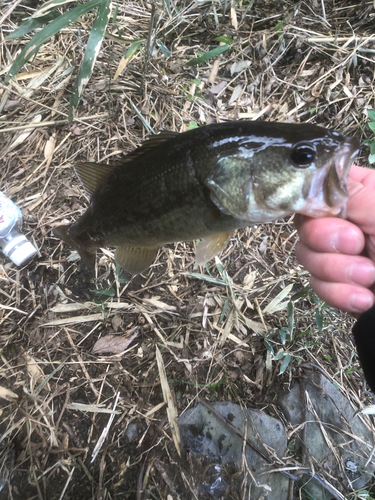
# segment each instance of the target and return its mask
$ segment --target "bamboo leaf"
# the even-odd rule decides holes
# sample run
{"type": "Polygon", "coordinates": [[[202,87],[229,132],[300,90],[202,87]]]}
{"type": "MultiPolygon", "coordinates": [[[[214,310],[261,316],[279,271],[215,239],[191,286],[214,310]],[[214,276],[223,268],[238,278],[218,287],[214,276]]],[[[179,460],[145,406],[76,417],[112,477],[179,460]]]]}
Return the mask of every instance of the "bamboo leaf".
{"type": "Polygon", "coordinates": [[[192,59],[185,64],[188,66],[192,66],[203,63],[210,59],[218,56],[230,48],[230,46],[226,44],[218,47],[201,55],[200,57],[192,59]]]}
{"type": "Polygon", "coordinates": [[[375,110],[373,109],[368,109],[367,112],[369,119],[373,122],[375,122],[375,110]]]}
{"type": "Polygon", "coordinates": [[[219,36],[215,38],[216,41],[224,43],[230,45],[234,43],[234,40],[231,38],[225,35],[223,36],[219,36]]]}
{"type": "Polygon", "coordinates": [[[219,279],[204,275],[197,273],[181,273],[184,275],[188,277],[193,279],[197,279],[219,285],[227,286],[227,283],[219,279]]]}
{"type": "Polygon", "coordinates": [[[100,3],[100,7],[93,25],[82,62],[73,88],[73,92],[70,104],[69,115],[70,120],[73,118],[72,113],[73,108],[77,107],[78,103],[86,85],[91,77],[94,65],[102,43],[106,28],[108,24],[111,11],[111,0],[106,0],[101,2],[100,3]]]}
{"type": "Polygon", "coordinates": [[[6,83],[17,74],[20,70],[31,58],[37,54],[42,44],[46,42],[47,40],[67,26],[77,20],[77,19],[102,3],[101,0],[91,0],[85,4],[81,4],[69,11],[59,16],[34,36],[27,44],[18,56],[12,65],[5,79],[4,83],[6,83]]]}
{"type": "Polygon", "coordinates": [[[45,3],[34,13],[32,17],[34,18],[38,18],[44,16],[48,11],[53,9],[57,7],[58,6],[65,5],[65,4],[73,2],[75,0],[49,0],[51,1],[45,3]]]}
{"type": "Polygon", "coordinates": [[[125,58],[128,59],[128,58],[130,59],[140,48],[142,44],[142,41],[136,41],[129,47],[125,55],[125,58]]]}
{"type": "Polygon", "coordinates": [[[31,18],[24,20],[19,27],[6,37],[6,40],[10,40],[19,38],[40,27],[55,19],[61,15],[59,11],[53,11],[41,17],[35,18],[31,18]]]}
{"type": "Polygon", "coordinates": [[[290,354],[286,354],[281,364],[279,374],[280,376],[286,370],[289,364],[291,359],[291,355],[290,354]]]}
{"type": "Polygon", "coordinates": [[[294,323],[294,305],[292,301],[289,301],[288,303],[287,310],[288,324],[288,328],[290,335],[291,339],[293,335],[294,323]]]}
{"type": "Polygon", "coordinates": [[[168,58],[169,57],[171,56],[171,52],[169,50],[163,43],[161,40],[157,39],[156,42],[157,45],[160,49],[164,56],[168,58]]]}
{"type": "Polygon", "coordinates": [[[271,301],[265,308],[263,311],[263,314],[272,314],[277,311],[287,308],[289,301],[282,302],[282,301],[291,291],[293,287],[293,283],[284,288],[274,299],[271,300],[271,301]]]}

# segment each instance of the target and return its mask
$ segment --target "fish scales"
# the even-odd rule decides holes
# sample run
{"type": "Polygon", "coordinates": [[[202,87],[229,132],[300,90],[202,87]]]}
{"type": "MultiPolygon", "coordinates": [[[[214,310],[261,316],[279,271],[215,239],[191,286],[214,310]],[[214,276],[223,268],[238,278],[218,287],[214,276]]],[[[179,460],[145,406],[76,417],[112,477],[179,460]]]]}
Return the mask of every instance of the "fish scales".
{"type": "Polygon", "coordinates": [[[116,260],[130,272],[139,272],[152,263],[158,248],[165,243],[203,238],[197,250],[197,261],[202,264],[224,248],[233,230],[258,222],[271,221],[294,212],[305,213],[312,216],[339,215],[345,206],[347,198],[346,183],[349,167],[358,149],[358,141],[314,125],[243,121],[209,125],[180,134],[167,132],[153,137],[124,160],[123,164],[116,166],[101,165],[87,162],[78,164],[74,169],[90,197],[90,205],[82,217],[75,223],[55,229],[57,235],[77,249],[85,260],[92,264],[95,249],[102,246],[117,246],[116,260]]]}

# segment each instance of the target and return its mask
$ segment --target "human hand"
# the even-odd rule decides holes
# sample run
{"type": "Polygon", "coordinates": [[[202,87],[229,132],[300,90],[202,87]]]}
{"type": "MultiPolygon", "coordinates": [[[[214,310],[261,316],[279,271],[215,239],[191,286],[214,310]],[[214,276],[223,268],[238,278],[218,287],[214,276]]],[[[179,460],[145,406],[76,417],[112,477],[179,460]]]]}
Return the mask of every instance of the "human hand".
{"type": "Polygon", "coordinates": [[[311,274],[310,282],[316,294],[333,307],[346,311],[354,315],[358,315],[371,307],[375,302],[375,171],[353,165],[350,170],[348,182],[349,198],[347,205],[347,220],[332,218],[313,219],[302,215],[296,215],[295,223],[300,239],[296,246],[296,254],[299,261],[311,274]]]}

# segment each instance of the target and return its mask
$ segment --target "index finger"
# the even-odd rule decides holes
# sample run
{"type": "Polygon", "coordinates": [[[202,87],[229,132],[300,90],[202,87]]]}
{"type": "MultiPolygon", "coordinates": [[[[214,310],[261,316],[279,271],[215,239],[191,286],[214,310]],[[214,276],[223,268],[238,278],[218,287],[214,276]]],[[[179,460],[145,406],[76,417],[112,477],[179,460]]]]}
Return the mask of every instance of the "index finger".
{"type": "Polygon", "coordinates": [[[349,178],[357,182],[361,183],[365,186],[371,189],[375,189],[375,170],[355,165],[352,165],[349,174],[349,178]]]}

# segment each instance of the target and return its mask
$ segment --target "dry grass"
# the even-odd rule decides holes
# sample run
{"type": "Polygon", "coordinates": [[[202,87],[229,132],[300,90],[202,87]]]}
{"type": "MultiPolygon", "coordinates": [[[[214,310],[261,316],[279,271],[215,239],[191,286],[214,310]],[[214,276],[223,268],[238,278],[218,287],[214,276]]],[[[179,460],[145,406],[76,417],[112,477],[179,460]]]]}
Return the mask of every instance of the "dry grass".
{"type": "MultiPolygon", "coordinates": [[[[293,252],[296,236],[292,219],[237,232],[221,258],[230,279],[220,275],[220,263],[211,262],[209,269],[216,282],[190,278],[187,274],[208,272],[194,268],[194,248],[189,242],[163,247],[155,264],[143,275],[128,281],[115,273],[111,250],[100,252],[95,281],[88,276],[65,245],[51,235],[54,226],[77,219],[88,204],[71,166],[78,160],[112,161],[136,147],[147,134],[144,121],[154,130],[186,130],[192,120],[202,125],[228,119],[257,119],[317,123],[348,135],[367,136],[365,108],[374,107],[374,75],[375,47],[373,2],[290,2],[252,1],[246,2],[176,1],[178,13],[157,7],[152,39],[161,39],[173,55],[167,60],[159,49],[144,68],[144,52],[137,54],[118,77],[114,78],[125,48],[110,39],[105,39],[92,79],[87,87],[72,125],[66,120],[72,82],[85,45],[90,16],[52,39],[7,87],[0,85],[0,188],[19,204],[24,214],[24,231],[39,249],[38,258],[21,270],[0,258],[1,433],[0,466],[2,481],[1,499],[96,499],[197,498],[193,473],[177,453],[169,428],[173,423],[173,400],[179,415],[194,404],[198,396],[210,400],[229,400],[277,415],[276,399],[298,373],[300,361],[321,365],[358,409],[364,404],[363,384],[350,335],[351,319],[336,310],[323,308],[323,330],[316,329],[315,314],[321,307],[305,296],[295,302],[295,335],[283,347],[277,330],[287,325],[286,307],[267,313],[266,306],[289,284],[295,293],[308,285],[308,274],[297,264],[293,252]],[[229,52],[198,67],[187,67],[185,62],[218,45],[214,38],[226,34],[235,40],[229,52]],[[135,337],[115,354],[93,353],[95,341],[108,335],[135,337]],[[270,338],[275,351],[287,349],[293,357],[287,371],[279,377],[280,361],[273,361],[263,342],[264,328],[275,331],[270,338]],[[169,388],[168,418],[159,376],[165,369],[169,388]],[[128,442],[127,428],[135,422],[139,439],[128,442]],[[252,64],[233,74],[233,65],[249,60],[252,64]],[[162,355],[157,364],[157,348],[162,355]]],[[[22,6],[15,1],[3,3],[1,34],[1,76],[5,73],[24,41],[5,42],[5,38],[34,7],[34,1],[22,6]]],[[[125,37],[147,39],[151,7],[145,2],[120,1],[117,22],[125,37]]],[[[245,491],[238,491],[229,498],[245,498],[245,491]]],[[[346,494],[347,485],[333,484],[346,494]]],[[[298,465],[298,457],[289,456],[289,462],[298,465]]]]}

